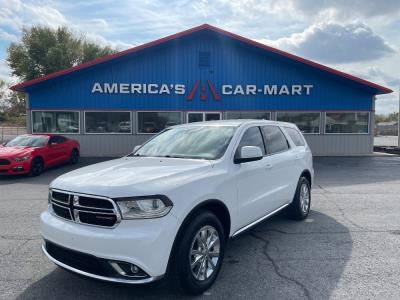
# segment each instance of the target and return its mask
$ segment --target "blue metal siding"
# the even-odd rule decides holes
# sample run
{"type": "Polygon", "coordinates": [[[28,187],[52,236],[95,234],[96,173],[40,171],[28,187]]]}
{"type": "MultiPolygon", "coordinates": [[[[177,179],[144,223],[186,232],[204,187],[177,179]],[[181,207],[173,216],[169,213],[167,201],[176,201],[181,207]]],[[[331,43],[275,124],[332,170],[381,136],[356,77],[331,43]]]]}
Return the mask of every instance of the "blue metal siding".
{"type": "Polygon", "coordinates": [[[372,92],[352,82],[313,68],[261,50],[217,34],[204,32],[158,46],[81,71],[76,72],[38,85],[28,90],[30,109],[60,109],[137,110],[215,110],[219,111],[238,110],[372,110],[372,92]],[[183,84],[187,87],[185,95],[117,94],[91,94],[93,82],[108,83],[134,83],[183,84]],[[255,84],[261,87],[265,84],[310,84],[314,86],[310,95],[283,96],[247,95],[221,95],[221,88],[223,84],[237,85],[255,84]],[[185,98],[197,80],[201,80],[206,85],[209,79],[221,96],[221,101],[214,101],[207,85],[206,87],[207,99],[203,101],[199,100],[199,90],[191,102],[185,98]],[[199,67],[199,51],[210,52],[210,68],[199,67]]]}

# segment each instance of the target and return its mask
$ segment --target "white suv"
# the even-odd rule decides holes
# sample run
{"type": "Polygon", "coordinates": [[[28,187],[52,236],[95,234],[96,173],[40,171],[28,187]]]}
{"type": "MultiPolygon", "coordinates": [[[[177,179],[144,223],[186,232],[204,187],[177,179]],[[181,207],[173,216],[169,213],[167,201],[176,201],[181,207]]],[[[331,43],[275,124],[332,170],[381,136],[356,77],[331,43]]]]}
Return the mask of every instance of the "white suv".
{"type": "Polygon", "coordinates": [[[313,172],[311,151],[297,127],[293,124],[271,121],[232,120],[194,123],[171,127],[160,133],[125,157],[92,165],[64,174],[50,184],[48,209],[41,214],[41,232],[44,239],[43,250],[50,260],[64,268],[82,275],[113,282],[136,284],[154,281],[170,273],[175,274],[182,287],[191,293],[200,293],[210,287],[215,280],[221,267],[227,240],[283,209],[292,218],[301,220],[307,217],[310,207],[313,172]]]}

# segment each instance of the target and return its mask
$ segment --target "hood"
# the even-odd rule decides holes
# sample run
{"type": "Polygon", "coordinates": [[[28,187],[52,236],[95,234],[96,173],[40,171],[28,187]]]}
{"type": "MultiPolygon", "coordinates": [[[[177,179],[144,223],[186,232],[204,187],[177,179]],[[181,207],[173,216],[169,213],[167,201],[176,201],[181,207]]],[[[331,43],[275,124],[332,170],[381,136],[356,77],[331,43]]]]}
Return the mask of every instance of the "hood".
{"type": "Polygon", "coordinates": [[[145,157],[125,157],[118,159],[104,162],[81,168],[65,174],[57,178],[51,183],[51,187],[69,191],[83,193],[112,197],[123,197],[162,194],[168,190],[180,185],[212,169],[212,162],[203,160],[167,158],[145,157]]]}
{"type": "Polygon", "coordinates": [[[4,158],[8,157],[12,157],[21,156],[31,153],[34,149],[35,148],[24,146],[8,147],[0,146],[0,157],[4,157],[4,158]]]}

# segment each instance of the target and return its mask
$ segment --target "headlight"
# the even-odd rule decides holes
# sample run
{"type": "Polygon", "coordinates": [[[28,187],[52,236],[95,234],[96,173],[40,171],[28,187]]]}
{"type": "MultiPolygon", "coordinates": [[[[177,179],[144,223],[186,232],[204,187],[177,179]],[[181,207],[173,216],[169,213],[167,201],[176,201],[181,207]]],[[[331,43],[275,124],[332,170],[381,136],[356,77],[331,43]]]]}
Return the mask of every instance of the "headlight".
{"type": "Polygon", "coordinates": [[[29,155],[21,157],[18,157],[14,158],[14,161],[19,162],[27,161],[29,159],[29,155]]]}
{"type": "Polygon", "coordinates": [[[157,195],[155,196],[135,197],[119,198],[115,199],[118,206],[120,210],[122,215],[122,219],[135,219],[152,218],[156,218],[164,216],[170,211],[173,205],[172,201],[168,197],[161,195],[157,195]]]}

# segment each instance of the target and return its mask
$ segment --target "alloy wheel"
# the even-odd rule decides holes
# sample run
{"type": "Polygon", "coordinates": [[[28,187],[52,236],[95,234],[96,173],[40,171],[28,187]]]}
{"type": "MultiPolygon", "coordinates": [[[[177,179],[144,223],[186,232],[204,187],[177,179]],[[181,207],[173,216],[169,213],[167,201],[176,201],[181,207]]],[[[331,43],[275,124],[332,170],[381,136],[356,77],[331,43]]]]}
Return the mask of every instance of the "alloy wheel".
{"type": "Polygon", "coordinates": [[[300,191],[300,206],[303,213],[305,214],[307,213],[309,209],[310,199],[310,191],[308,185],[305,183],[304,182],[301,186],[300,191]]]}
{"type": "Polygon", "coordinates": [[[36,160],[33,162],[32,169],[32,173],[35,175],[39,175],[43,170],[43,166],[41,161],[40,160],[36,160]]]}
{"type": "Polygon", "coordinates": [[[209,278],[214,272],[216,270],[220,255],[220,240],[218,232],[215,228],[209,225],[206,225],[199,230],[196,234],[192,242],[190,250],[190,266],[192,274],[198,281],[203,281],[209,278]]]}

